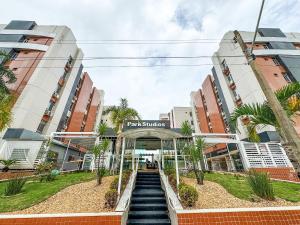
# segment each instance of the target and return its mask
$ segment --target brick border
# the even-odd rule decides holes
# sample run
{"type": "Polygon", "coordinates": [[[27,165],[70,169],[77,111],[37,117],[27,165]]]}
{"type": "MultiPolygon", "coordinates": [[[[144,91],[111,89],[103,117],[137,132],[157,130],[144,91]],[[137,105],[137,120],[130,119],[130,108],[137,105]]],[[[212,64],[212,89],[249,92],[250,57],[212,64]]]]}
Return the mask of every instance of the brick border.
{"type": "Polygon", "coordinates": [[[77,224],[84,225],[98,225],[102,224],[117,225],[121,225],[122,212],[110,212],[106,213],[81,213],[59,214],[31,214],[9,215],[0,215],[0,225],[46,225],[79,225],[77,224]]]}
{"type": "Polygon", "coordinates": [[[262,225],[260,224],[268,225],[266,224],[275,225],[296,225],[300,224],[300,206],[296,206],[294,207],[277,207],[255,208],[238,208],[216,209],[210,209],[188,210],[177,210],[178,225],[229,225],[235,224],[236,225],[262,225]]]}

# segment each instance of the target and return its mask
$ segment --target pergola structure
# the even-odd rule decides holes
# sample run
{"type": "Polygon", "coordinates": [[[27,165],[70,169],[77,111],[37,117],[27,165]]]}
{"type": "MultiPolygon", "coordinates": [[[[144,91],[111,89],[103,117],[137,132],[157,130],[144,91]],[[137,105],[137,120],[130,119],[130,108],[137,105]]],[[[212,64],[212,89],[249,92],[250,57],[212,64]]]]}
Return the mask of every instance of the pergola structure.
{"type": "MultiPolygon", "coordinates": [[[[195,141],[197,137],[203,138],[208,147],[218,144],[235,144],[237,149],[240,153],[241,158],[244,169],[247,170],[251,168],[270,167],[291,167],[291,164],[286,155],[284,150],[279,143],[252,143],[241,141],[237,134],[211,133],[193,133],[191,137],[186,137],[176,130],[152,127],[142,128],[128,129],[121,133],[122,143],[122,151],[120,157],[120,165],[118,189],[119,197],[121,192],[121,186],[124,161],[124,157],[129,149],[129,154],[132,160],[132,169],[134,170],[137,165],[135,162],[135,157],[139,154],[135,154],[137,140],[143,138],[151,138],[160,139],[160,148],[156,145],[158,148],[152,150],[159,150],[159,165],[162,165],[162,170],[164,167],[164,142],[167,141],[172,143],[174,154],[175,161],[176,177],[177,185],[179,185],[179,172],[177,148],[178,140],[187,138],[191,138],[195,141]]],[[[85,148],[90,149],[96,142],[99,136],[94,132],[54,132],[50,135],[50,139],[54,138],[59,139],[68,140],[74,144],[85,146],[85,148]]],[[[206,155],[203,153],[203,158],[205,169],[208,170],[208,165],[206,155]]],[[[227,149],[231,163],[233,163],[229,149],[227,149]]],[[[112,134],[111,138],[116,138],[116,136],[112,134]]],[[[184,157],[184,155],[179,155],[184,157]]]]}
{"type": "MultiPolygon", "coordinates": [[[[179,169],[178,165],[177,142],[178,138],[190,138],[184,136],[180,133],[169,129],[159,128],[139,128],[135,129],[130,129],[125,131],[121,134],[123,143],[122,144],[122,149],[120,167],[119,180],[118,189],[118,193],[120,196],[124,158],[126,147],[126,140],[129,139],[133,140],[132,157],[132,166],[134,170],[134,163],[136,144],[136,139],[144,137],[155,137],[161,139],[161,147],[159,153],[159,161],[160,159],[159,166],[162,161],[163,166],[163,153],[164,149],[163,142],[165,140],[172,140],[173,142],[175,162],[176,176],[177,185],[179,185],[179,169]]],[[[202,137],[208,146],[222,143],[226,144],[233,143],[239,145],[239,148],[243,148],[242,142],[239,139],[237,134],[229,134],[197,133],[193,133],[192,137],[194,140],[198,137],[202,137]]],[[[204,158],[205,168],[208,169],[207,161],[204,153],[204,158]]]]}

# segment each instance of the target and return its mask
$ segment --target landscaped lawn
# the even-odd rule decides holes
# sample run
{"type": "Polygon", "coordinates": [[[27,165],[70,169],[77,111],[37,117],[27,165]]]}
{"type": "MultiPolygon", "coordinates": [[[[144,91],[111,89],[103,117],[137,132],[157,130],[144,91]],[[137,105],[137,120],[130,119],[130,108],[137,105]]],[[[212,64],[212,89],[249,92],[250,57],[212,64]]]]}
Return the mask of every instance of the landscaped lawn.
{"type": "MultiPolygon", "coordinates": [[[[214,173],[206,173],[205,176],[205,180],[212,181],[217,183],[224,187],[229,193],[241,199],[251,200],[251,199],[254,194],[247,182],[246,177],[239,176],[239,177],[234,176],[234,175],[214,173]]],[[[300,200],[300,184],[291,183],[287,182],[273,181],[273,185],[274,191],[276,197],[284,199],[288,201],[295,202],[299,202],[300,200]]]]}
{"type": "Polygon", "coordinates": [[[7,182],[0,183],[0,212],[7,212],[20,210],[29,207],[42,201],[48,198],[63,189],[71,185],[91,180],[95,178],[95,174],[88,172],[80,172],[78,173],[74,173],[59,175],[54,181],[50,182],[39,182],[39,180],[31,180],[26,183],[22,189],[22,193],[14,196],[6,197],[3,195],[5,187],[7,182]]]}

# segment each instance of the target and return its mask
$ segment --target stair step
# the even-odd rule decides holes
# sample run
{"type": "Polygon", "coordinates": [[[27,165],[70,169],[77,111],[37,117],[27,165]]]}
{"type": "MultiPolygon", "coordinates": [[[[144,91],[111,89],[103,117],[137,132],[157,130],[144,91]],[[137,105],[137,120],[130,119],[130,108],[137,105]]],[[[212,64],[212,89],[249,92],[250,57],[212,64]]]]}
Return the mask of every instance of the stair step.
{"type": "Polygon", "coordinates": [[[140,204],[143,203],[147,204],[145,203],[166,203],[166,199],[163,197],[133,197],[131,201],[131,203],[135,204],[134,203],[140,204]]]}
{"type": "Polygon", "coordinates": [[[137,182],[136,180],[136,185],[161,185],[160,181],[152,181],[154,180],[142,181],[138,180],[137,182]]]}
{"type": "Polygon", "coordinates": [[[148,204],[131,204],[130,206],[130,210],[133,211],[150,211],[157,210],[161,211],[164,210],[166,211],[167,210],[167,206],[164,202],[164,204],[156,203],[151,204],[147,203],[148,204]]]}
{"type": "Polygon", "coordinates": [[[146,185],[143,184],[141,185],[137,184],[139,185],[135,185],[135,189],[161,189],[161,185],[150,185],[144,184],[146,185]]]}
{"type": "Polygon", "coordinates": [[[163,191],[160,189],[155,189],[151,190],[147,189],[136,189],[138,190],[134,190],[132,194],[133,197],[163,197],[165,196],[163,191]]]}
{"type": "Polygon", "coordinates": [[[168,212],[166,211],[131,211],[130,213],[129,211],[128,218],[131,219],[168,219],[168,212]]]}
{"type": "Polygon", "coordinates": [[[171,225],[171,223],[169,219],[131,219],[129,220],[128,220],[127,224],[130,225],[171,225]]]}

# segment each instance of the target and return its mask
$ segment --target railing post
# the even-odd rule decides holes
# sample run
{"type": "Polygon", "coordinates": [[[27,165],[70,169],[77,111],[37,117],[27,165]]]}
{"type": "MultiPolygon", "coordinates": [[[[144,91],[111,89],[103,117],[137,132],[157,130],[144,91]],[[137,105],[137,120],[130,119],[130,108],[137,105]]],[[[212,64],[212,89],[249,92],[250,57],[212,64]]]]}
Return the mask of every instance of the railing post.
{"type": "Polygon", "coordinates": [[[122,176],[123,168],[124,155],[125,149],[125,137],[123,137],[122,150],[121,158],[120,171],[119,175],[118,190],[118,200],[120,199],[121,189],[122,176]]]}

